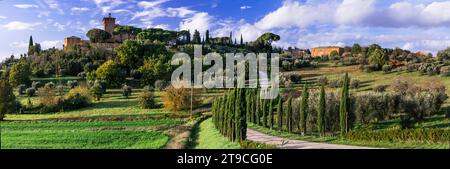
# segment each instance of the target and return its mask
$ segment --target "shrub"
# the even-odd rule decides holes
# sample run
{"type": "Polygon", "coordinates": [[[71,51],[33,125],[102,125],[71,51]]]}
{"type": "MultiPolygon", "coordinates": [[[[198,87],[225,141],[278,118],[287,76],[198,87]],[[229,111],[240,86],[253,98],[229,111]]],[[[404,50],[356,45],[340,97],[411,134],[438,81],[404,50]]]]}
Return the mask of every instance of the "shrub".
{"type": "Polygon", "coordinates": [[[288,61],[284,60],[286,61],[282,61],[282,65],[281,63],[283,70],[288,71],[292,70],[292,63],[289,61],[288,61]]]}
{"type": "Polygon", "coordinates": [[[27,90],[26,88],[26,93],[28,97],[32,97],[35,96],[36,92],[36,89],[34,88],[28,88],[27,90]]]}
{"type": "Polygon", "coordinates": [[[132,92],[132,87],[127,85],[124,85],[122,88],[122,95],[127,98],[130,96],[131,96],[132,92]]]}
{"type": "Polygon", "coordinates": [[[330,88],[338,88],[342,86],[343,82],[341,79],[333,79],[331,80],[330,80],[328,85],[329,85],[330,88]]]}
{"type": "Polygon", "coordinates": [[[154,89],[151,85],[147,85],[143,87],[144,91],[154,91],[154,89]]]}
{"type": "Polygon", "coordinates": [[[32,71],[30,66],[27,62],[23,60],[24,61],[18,61],[20,62],[14,64],[9,71],[9,75],[8,79],[11,86],[15,86],[14,87],[18,85],[23,84],[29,85],[30,83],[30,76],[32,75],[32,71]]]}
{"type": "Polygon", "coordinates": [[[156,108],[159,106],[156,103],[154,93],[150,91],[143,91],[138,97],[138,102],[140,107],[144,109],[149,109],[156,108]]]}
{"type": "Polygon", "coordinates": [[[86,107],[90,105],[92,101],[92,97],[87,87],[81,86],[71,89],[65,96],[64,99],[64,109],[76,109],[86,107]]]}
{"type": "Polygon", "coordinates": [[[135,79],[140,79],[142,77],[142,73],[138,70],[134,69],[130,71],[130,76],[134,78],[135,79]]]}
{"type": "MultiPolygon", "coordinates": [[[[175,88],[174,86],[170,85],[170,86],[166,88],[164,93],[162,93],[162,97],[164,105],[165,108],[173,110],[186,110],[190,108],[191,102],[191,89],[187,88],[175,88]]],[[[199,98],[195,96],[198,92],[193,91],[195,92],[192,93],[195,94],[192,98],[192,102],[194,107],[198,105],[200,103],[198,99],[200,99],[199,98]]]]}
{"type": "Polygon", "coordinates": [[[354,89],[358,89],[360,85],[360,80],[358,79],[351,79],[350,84],[350,88],[354,89]]]}
{"type": "Polygon", "coordinates": [[[381,93],[386,91],[386,89],[390,86],[388,85],[378,85],[374,87],[373,90],[374,92],[378,92],[381,93]]]}
{"type": "Polygon", "coordinates": [[[101,81],[96,81],[92,87],[91,90],[92,93],[95,97],[97,101],[100,101],[101,98],[106,89],[105,89],[104,85],[102,85],[101,81]]]}
{"type": "Polygon", "coordinates": [[[247,140],[240,142],[241,149],[276,149],[276,146],[274,145],[267,144],[255,142],[247,140]]]}
{"type": "Polygon", "coordinates": [[[18,88],[18,92],[20,96],[21,95],[25,94],[26,89],[27,89],[25,84],[22,84],[17,87],[18,88]]]}
{"type": "Polygon", "coordinates": [[[440,71],[440,75],[443,76],[450,76],[450,66],[444,66],[446,67],[442,67],[440,71]]]}
{"type": "Polygon", "coordinates": [[[32,88],[37,89],[42,88],[40,87],[44,87],[44,83],[43,83],[39,81],[33,81],[32,86],[32,88]]]}
{"type": "Polygon", "coordinates": [[[160,91],[164,90],[168,85],[169,85],[167,81],[163,80],[156,80],[154,85],[155,89],[155,90],[160,91]]]}
{"type": "Polygon", "coordinates": [[[379,65],[373,64],[371,65],[366,65],[363,67],[364,71],[368,73],[376,71],[379,69],[378,66],[379,65]]]}
{"type": "Polygon", "coordinates": [[[48,86],[45,86],[45,87],[38,89],[38,98],[41,105],[41,112],[44,113],[57,112],[63,110],[63,98],[59,96],[56,95],[55,89],[48,86]]]}
{"type": "Polygon", "coordinates": [[[46,83],[44,87],[55,88],[55,84],[53,82],[50,82],[46,83]]]}
{"type": "Polygon", "coordinates": [[[384,73],[389,73],[393,68],[393,66],[391,65],[383,65],[382,67],[382,71],[386,72],[384,73]]]}
{"type": "Polygon", "coordinates": [[[431,129],[433,128],[428,129],[421,128],[417,129],[393,130],[388,130],[366,131],[350,132],[345,135],[345,138],[349,140],[367,141],[380,142],[405,142],[428,143],[448,143],[450,136],[450,130],[442,129],[431,129]]]}
{"type": "Polygon", "coordinates": [[[329,81],[328,83],[328,78],[325,76],[320,76],[318,79],[318,84],[321,85],[328,85],[329,81]]]}
{"type": "Polygon", "coordinates": [[[74,81],[69,81],[67,82],[67,86],[68,86],[72,89],[76,87],[77,85],[78,87],[78,81],[76,80],[72,80],[74,81]]]}

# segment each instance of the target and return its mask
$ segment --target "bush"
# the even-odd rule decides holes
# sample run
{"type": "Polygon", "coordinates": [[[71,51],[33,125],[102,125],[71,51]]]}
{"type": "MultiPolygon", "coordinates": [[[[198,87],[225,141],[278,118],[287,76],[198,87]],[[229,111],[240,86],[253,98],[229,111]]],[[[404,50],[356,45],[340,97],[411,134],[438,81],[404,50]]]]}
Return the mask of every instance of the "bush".
{"type": "Polygon", "coordinates": [[[371,64],[373,65],[366,65],[363,67],[364,71],[368,73],[376,71],[379,69],[379,66],[375,64],[371,64]]]}
{"type": "Polygon", "coordinates": [[[53,82],[50,82],[46,83],[44,87],[55,88],[55,84],[53,82]]]}
{"type": "Polygon", "coordinates": [[[63,99],[61,96],[57,96],[56,93],[55,89],[48,86],[45,86],[45,87],[38,89],[38,93],[39,101],[41,105],[41,110],[39,110],[43,113],[46,113],[62,111],[63,109],[63,99]]]}
{"type": "Polygon", "coordinates": [[[383,65],[382,67],[382,71],[386,72],[384,73],[389,73],[393,68],[393,66],[391,65],[383,65]]]}
{"type": "Polygon", "coordinates": [[[292,63],[289,61],[282,61],[282,66],[283,70],[288,71],[292,70],[292,63]]]}
{"type": "Polygon", "coordinates": [[[106,83],[102,81],[96,80],[93,85],[91,89],[92,94],[94,95],[97,101],[100,101],[101,98],[104,92],[105,94],[106,90],[106,83]]]}
{"type": "Polygon", "coordinates": [[[72,89],[76,87],[77,85],[78,87],[78,81],[76,80],[72,80],[74,81],[68,81],[67,83],[67,87],[68,85],[70,89],[72,89]]]}
{"type": "Polygon", "coordinates": [[[360,80],[358,79],[351,79],[350,84],[350,88],[354,89],[358,89],[360,86],[360,80]]]}
{"type": "Polygon", "coordinates": [[[330,80],[328,85],[329,85],[330,88],[340,88],[342,86],[343,82],[341,79],[333,79],[331,80],[330,80]]]}
{"type": "Polygon", "coordinates": [[[131,96],[132,92],[132,87],[127,85],[124,85],[122,88],[122,95],[127,98],[130,96],[131,96]]]}
{"type": "Polygon", "coordinates": [[[35,96],[36,92],[36,89],[34,88],[28,88],[27,90],[26,88],[26,93],[28,97],[32,97],[35,96]]]}
{"type": "Polygon", "coordinates": [[[18,92],[20,96],[21,95],[25,94],[26,89],[27,89],[25,84],[22,84],[17,87],[18,88],[18,92]]]}
{"type": "Polygon", "coordinates": [[[72,89],[65,95],[64,100],[64,105],[63,103],[64,109],[77,109],[89,106],[91,104],[92,100],[92,96],[91,96],[89,91],[88,88],[80,86],[72,89]]]}
{"type": "Polygon", "coordinates": [[[446,67],[442,67],[440,71],[440,75],[445,77],[446,76],[450,76],[450,66],[444,66],[446,67]]]}
{"type": "Polygon", "coordinates": [[[365,141],[382,142],[405,142],[428,143],[448,143],[450,136],[450,130],[444,129],[431,129],[433,128],[428,129],[421,128],[417,129],[393,130],[388,130],[366,131],[350,132],[345,135],[345,138],[349,140],[365,141]]]}
{"type": "Polygon", "coordinates": [[[381,93],[386,91],[386,89],[390,86],[386,85],[378,85],[374,87],[373,90],[374,92],[378,92],[381,93]]]}
{"type": "Polygon", "coordinates": [[[154,89],[151,85],[147,85],[146,86],[145,85],[143,89],[145,90],[143,91],[154,91],[154,89]]]}
{"type": "Polygon", "coordinates": [[[169,84],[167,81],[163,80],[159,80],[155,81],[155,85],[154,83],[155,90],[160,91],[164,90],[169,84]]]}
{"type": "Polygon", "coordinates": [[[247,140],[240,142],[241,149],[276,149],[276,146],[274,145],[267,144],[255,142],[247,140]]]}
{"type": "Polygon", "coordinates": [[[321,85],[328,85],[329,81],[328,83],[328,78],[325,76],[320,76],[318,79],[318,84],[321,85]]]}
{"type": "Polygon", "coordinates": [[[39,81],[33,81],[32,86],[32,88],[37,89],[42,88],[40,87],[44,87],[44,83],[43,83],[39,81]]]}
{"type": "MultiPolygon", "coordinates": [[[[164,103],[164,107],[168,109],[175,110],[186,110],[190,108],[191,102],[191,89],[187,88],[175,88],[174,86],[170,85],[170,86],[166,88],[164,93],[162,93],[162,99],[164,103]]],[[[199,93],[194,91],[194,95],[192,98],[193,107],[197,106],[200,103],[198,99],[195,95],[199,93]]]]}
{"type": "Polygon", "coordinates": [[[134,69],[130,71],[130,76],[134,78],[135,79],[141,79],[142,75],[142,73],[138,70],[134,69]]]}
{"type": "Polygon", "coordinates": [[[147,91],[143,91],[138,97],[138,102],[140,107],[144,109],[149,109],[156,108],[159,106],[156,103],[154,94],[152,93],[154,92],[147,91]]]}

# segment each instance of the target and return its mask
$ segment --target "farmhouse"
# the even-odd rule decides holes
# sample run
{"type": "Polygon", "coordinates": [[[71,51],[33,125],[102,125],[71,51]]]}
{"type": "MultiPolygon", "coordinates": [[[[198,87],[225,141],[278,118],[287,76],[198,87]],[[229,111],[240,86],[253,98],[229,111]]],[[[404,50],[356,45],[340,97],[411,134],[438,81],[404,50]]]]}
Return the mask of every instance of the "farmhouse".
{"type": "Polygon", "coordinates": [[[64,40],[64,47],[63,45],[64,50],[67,50],[74,47],[87,47],[92,46],[100,48],[108,49],[112,49],[118,46],[123,42],[126,40],[135,38],[135,36],[130,34],[124,33],[116,33],[115,34],[114,29],[120,25],[116,24],[116,18],[114,18],[110,13],[107,17],[103,17],[102,23],[103,27],[103,30],[107,32],[111,35],[111,38],[105,42],[99,43],[92,43],[88,40],[83,40],[79,37],[74,36],[66,37],[64,40]]]}
{"type": "Polygon", "coordinates": [[[334,51],[335,51],[339,54],[337,55],[342,55],[344,52],[344,48],[336,46],[330,46],[326,47],[320,47],[312,48],[311,51],[311,56],[316,57],[324,56],[328,56],[334,51]]]}

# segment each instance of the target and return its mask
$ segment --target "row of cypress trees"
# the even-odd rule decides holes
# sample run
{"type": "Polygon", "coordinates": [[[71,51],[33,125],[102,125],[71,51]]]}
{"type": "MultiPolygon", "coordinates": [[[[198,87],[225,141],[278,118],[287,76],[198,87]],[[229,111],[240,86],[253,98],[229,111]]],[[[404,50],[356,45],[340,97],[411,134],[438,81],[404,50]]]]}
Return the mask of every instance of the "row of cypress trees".
{"type": "Polygon", "coordinates": [[[221,97],[214,102],[212,106],[213,121],[216,129],[224,136],[229,138],[231,142],[242,141],[246,139],[246,131],[247,129],[246,118],[248,110],[247,109],[248,105],[246,101],[247,96],[247,89],[233,89],[228,92],[225,96],[221,97]]]}
{"type": "MultiPolygon", "coordinates": [[[[294,121],[298,121],[298,126],[296,126],[302,135],[307,135],[307,119],[310,112],[308,112],[309,108],[308,102],[309,96],[309,86],[305,83],[302,94],[300,104],[300,109],[298,119],[295,119],[292,106],[292,95],[288,98],[286,103],[283,103],[282,96],[272,100],[261,100],[260,98],[258,89],[234,89],[229,91],[225,96],[221,97],[214,102],[212,107],[213,119],[215,126],[221,133],[232,141],[241,141],[246,139],[246,132],[247,126],[246,122],[251,122],[260,126],[272,129],[276,126],[278,130],[292,133],[294,129],[294,121]]],[[[340,128],[341,136],[349,131],[348,119],[349,78],[348,74],[346,74],[341,92],[341,97],[339,113],[340,128]]],[[[317,130],[322,137],[325,133],[325,128],[327,121],[325,116],[326,108],[326,94],[324,85],[320,87],[319,103],[317,110],[317,130]]]]}

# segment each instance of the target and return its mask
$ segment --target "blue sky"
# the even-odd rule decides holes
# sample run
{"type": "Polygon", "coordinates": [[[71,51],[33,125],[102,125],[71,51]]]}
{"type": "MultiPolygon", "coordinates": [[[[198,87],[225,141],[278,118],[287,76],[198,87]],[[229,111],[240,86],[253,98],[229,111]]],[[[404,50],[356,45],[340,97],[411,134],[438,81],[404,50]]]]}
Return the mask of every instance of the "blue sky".
{"type": "Polygon", "coordinates": [[[450,46],[450,1],[446,0],[300,0],[147,0],[143,1],[133,0],[0,0],[0,60],[13,54],[17,55],[26,51],[29,36],[33,35],[34,41],[42,44],[43,48],[56,47],[61,48],[64,37],[75,35],[85,38],[85,34],[90,28],[101,27],[101,18],[111,12],[117,19],[119,24],[136,26],[144,28],[151,27],[157,27],[174,30],[188,29],[192,30],[197,29],[203,32],[208,28],[213,36],[227,36],[231,30],[236,37],[243,33],[245,41],[253,40],[264,32],[273,32],[279,34],[282,40],[274,44],[281,47],[295,46],[301,48],[308,48],[327,45],[351,45],[356,42],[365,45],[376,43],[386,47],[399,47],[415,51],[435,52],[450,46]]]}

